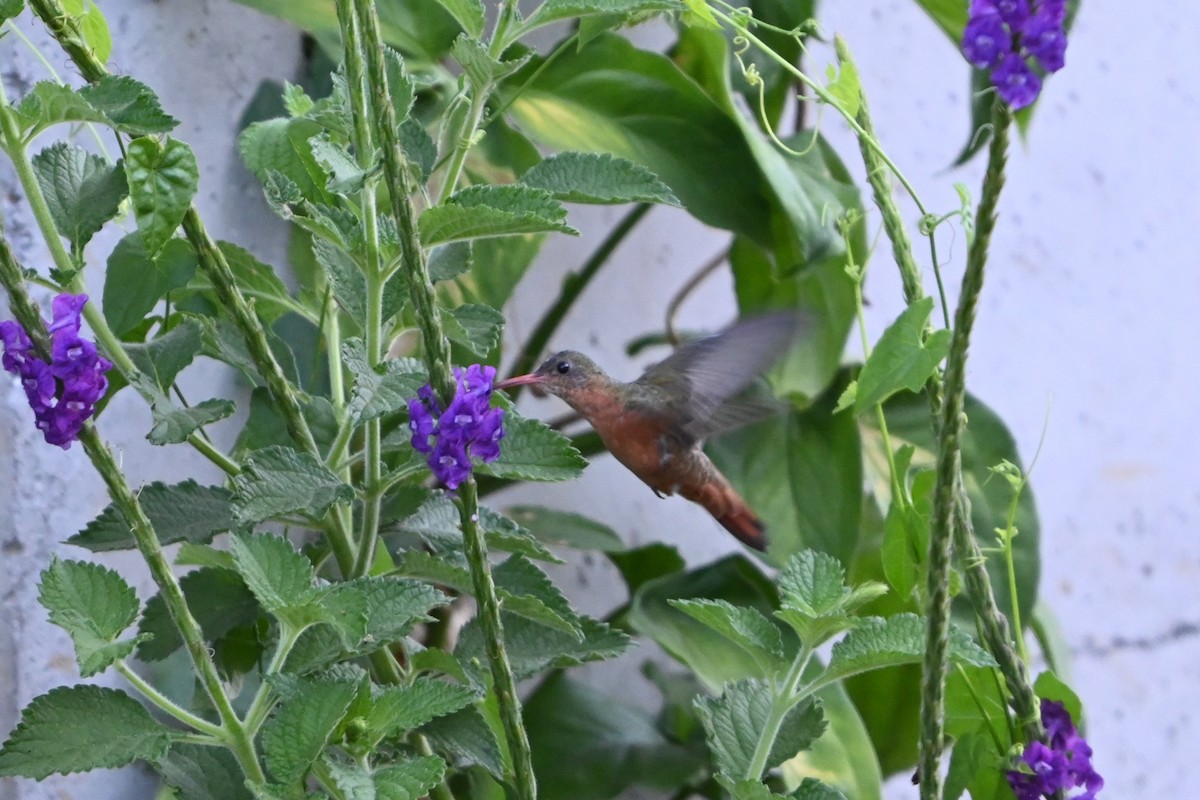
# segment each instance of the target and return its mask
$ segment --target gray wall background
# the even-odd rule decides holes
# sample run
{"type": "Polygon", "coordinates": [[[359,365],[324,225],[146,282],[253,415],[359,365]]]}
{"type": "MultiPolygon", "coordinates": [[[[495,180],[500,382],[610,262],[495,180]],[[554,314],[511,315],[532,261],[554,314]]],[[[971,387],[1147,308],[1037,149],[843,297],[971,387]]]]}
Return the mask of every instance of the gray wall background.
{"type": "MultiPolygon", "coordinates": [[[[1033,483],[1043,526],[1043,598],[1059,616],[1075,660],[1073,682],[1089,710],[1089,735],[1110,797],[1185,796],[1200,785],[1186,758],[1200,751],[1195,709],[1200,698],[1200,568],[1195,531],[1200,505],[1194,420],[1197,384],[1192,354],[1200,335],[1197,229],[1200,222],[1196,42],[1200,42],[1200,11],[1184,1],[1152,3],[1155,14],[1133,20],[1128,3],[1088,0],[1072,37],[1067,68],[1050,82],[1026,145],[1015,148],[969,369],[969,386],[1006,420],[1028,462],[1046,432],[1033,483]]],[[[298,37],[288,27],[224,0],[101,0],[117,41],[113,65],[152,84],[182,125],[177,135],[195,147],[203,169],[198,204],[215,235],[244,245],[270,264],[284,261],[283,231],[262,202],[256,183],[239,165],[232,140],[238,119],[261,77],[292,78],[298,62],[298,37]]],[[[39,442],[18,386],[2,382],[0,403],[0,731],[10,731],[23,704],[53,686],[78,679],[68,638],[48,623],[36,600],[37,575],[53,553],[79,557],[58,543],[85,524],[105,503],[104,492],[78,448],[65,453],[39,442]]],[[[955,209],[954,181],[978,187],[979,165],[947,170],[966,134],[966,73],[951,44],[906,0],[823,4],[825,29],[845,34],[856,55],[881,139],[933,209],[955,209]]],[[[618,377],[633,378],[641,367],[623,356],[625,341],[658,325],[664,298],[723,245],[723,237],[668,209],[658,209],[622,247],[552,346],[586,348],[618,377]]],[[[660,539],[681,545],[694,565],[734,549],[717,525],[683,501],[659,501],[622,468],[602,458],[576,483],[510,492],[504,502],[534,500],[582,508],[637,542],[660,539]]],[[[578,266],[621,212],[572,209],[581,240],[553,240],[513,301],[508,335],[515,341],[526,335],[566,269],[578,266]]],[[[144,443],[149,415],[126,393],[102,420],[101,431],[121,451],[133,481],[180,479],[205,467],[179,448],[157,450],[144,443]]],[[[149,798],[153,782],[132,769],[31,782],[0,781],[0,798],[149,798]]],[[[555,575],[587,612],[604,613],[620,590],[611,568],[581,557],[555,575]]],[[[23,263],[43,267],[48,262],[7,167],[0,168],[0,208],[23,263]]],[[[895,271],[880,250],[868,282],[870,330],[877,335],[900,308],[895,271]]],[[[733,316],[727,279],[718,274],[686,306],[680,320],[687,326],[717,327],[733,316]]],[[[45,74],[27,50],[7,36],[0,44],[0,70],[11,95],[45,74]]],[[[645,647],[621,668],[589,671],[592,679],[648,703],[657,695],[629,672],[652,653],[645,647]]],[[[951,286],[961,268],[964,244],[948,235],[939,241],[951,286]]],[[[853,166],[854,142],[831,114],[822,127],[853,166]]],[[[135,558],[110,562],[150,594],[135,558]]],[[[90,259],[101,262],[117,237],[110,235],[90,245],[90,259]]],[[[193,377],[195,395],[225,378],[212,373],[193,377]]],[[[913,788],[901,780],[889,788],[889,798],[913,797],[913,788]]],[[[562,409],[548,404],[526,410],[550,415],[562,409]]]]}

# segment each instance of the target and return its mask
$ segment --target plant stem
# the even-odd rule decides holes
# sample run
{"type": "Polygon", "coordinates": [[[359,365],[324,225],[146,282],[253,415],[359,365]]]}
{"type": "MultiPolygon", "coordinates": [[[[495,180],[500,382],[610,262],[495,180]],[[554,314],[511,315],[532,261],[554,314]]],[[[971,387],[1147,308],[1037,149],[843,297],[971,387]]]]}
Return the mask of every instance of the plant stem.
{"type": "Polygon", "coordinates": [[[459,486],[461,527],[463,532],[466,558],[471,566],[472,584],[478,607],[478,614],[503,724],[512,755],[518,796],[526,800],[534,800],[537,795],[528,741],[524,726],[514,678],[505,650],[500,608],[487,556],[484,534],[479,525],[476,483],[472,477],[459,486]]]}
{"type": "Polygon", "coordinates": [[[757,781],[761,779],[780,729],[787,715],[795,705],[795,696],[801,680],[812,655],[812,650],[806,646],[802,645],[787,673],[781,686],[772,699],[772,703],[745,774],[741,778],[757,781]]]}
{"type": "Polygon", "coordinates": [[[119,661],[114,664],[115,669],[140,693],[155,706],[170,716],[194,729],[224,742],[227,737],[223,728],[213,724],[185,710],[172,701],[147,682],[123,661],[119,661]]]}
{"type": "MultiPolygon", "coordinates": [[[[545,312],[515,360],[512,369],[514,375],[524,374],[533,370],[540,355],[575,301],[584,290],[620,244],[652,207],[648,204],[638,204],[613,228],[579,271],[565,276],[558,299],[545,312]]],[[[509,390],[515,399],[522,387],[516,387],[515,391],[509,390]]]]}

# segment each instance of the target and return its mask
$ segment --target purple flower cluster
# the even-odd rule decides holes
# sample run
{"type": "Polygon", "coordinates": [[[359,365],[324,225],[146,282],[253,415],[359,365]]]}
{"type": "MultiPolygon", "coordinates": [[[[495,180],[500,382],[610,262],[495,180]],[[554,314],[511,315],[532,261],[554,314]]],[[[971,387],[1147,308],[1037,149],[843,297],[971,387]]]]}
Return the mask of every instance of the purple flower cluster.
{"type": "Polygon", "coordinates": [[[465,369],[455,368],[456,387],[455,396],[443,411],[430,385],[426,385],[418,391],[418,397],[408,400],[412,446],[419,452],[427,454],[427,462],[436,477],[452,491],[470,476],[472,469],[471,455],[485,463],[496,460],[500,454],[499,442],[505,437],[502,425],[503,409],[488,407],[496,371],[494,367],[473,365],[465,369]]]}
{"type": "Polygon", "coordinates": [[[3,368],[21,378],[28,400],[35,414],[36,426],[42,431],[47,442],[67,449],[77,437],[85,421],[93,415],[95,405],[109,387],[105,374],[113,365],[99,354],[94,344],[79,335],[82,309],[88,300],[87,295],[60,294],[52,302],[53,321],[47,326],[51,337],[51,362],[47,363],[35,354],[32,341],[21,325],[13,321],[0,321],[0,340],[4,345],[3,368]]]}
{"type": "Polygon", "coordinates": [[[1047,72],[1055,72],[1063,67],[1067,42],[1064,24],[1066,13],[1066,0],[971,0],[968,23],[964,29],[962,47],[967,60],[978,69],[991,69],[991,78],[1000,96],[1015,110],[1030,105],[1041,91],[1042,79],[1029,63],[1030,56],[1047,72]]]}
{"type": "Polygon", "coordinates": [[[1050,745],[1035,741],[1026,746],[1018,764],[1026,769],[1007,771],[1007,779],[1018,800],[1040,800],[1062,790],[1083,787],[1086,791],[1071,800],[1093,800],[1104,784],[1102,777],[1095,770],[1091,762],[1092,748],[1075,728],[1069,713],[1061,703],[1042,699],[1041,704],[1041,715],[1050,745]]]}

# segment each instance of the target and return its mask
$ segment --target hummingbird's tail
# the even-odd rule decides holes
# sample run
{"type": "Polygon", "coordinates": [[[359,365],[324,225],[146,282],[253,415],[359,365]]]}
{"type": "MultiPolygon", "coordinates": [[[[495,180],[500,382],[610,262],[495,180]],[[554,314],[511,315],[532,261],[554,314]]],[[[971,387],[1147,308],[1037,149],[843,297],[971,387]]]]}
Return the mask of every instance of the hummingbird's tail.
{"type": "Polygon", "coordinates": [[[765,526],[744,500],[722,476],[722,480],[711,480],[696,487],[680,487],[679,494],[701,505],[727,530],[740,541],[752,548],[765,553],[768,543],[765,526]]]}

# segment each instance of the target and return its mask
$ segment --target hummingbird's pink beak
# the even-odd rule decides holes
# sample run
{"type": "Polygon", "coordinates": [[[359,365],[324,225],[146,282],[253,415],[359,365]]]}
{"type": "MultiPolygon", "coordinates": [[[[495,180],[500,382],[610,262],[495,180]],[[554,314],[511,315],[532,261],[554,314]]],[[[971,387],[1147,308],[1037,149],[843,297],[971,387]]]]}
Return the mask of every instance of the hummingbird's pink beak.
{"type": "Polygon", "coordinates": [[[544,376],[534,373],[530,373],[524,375],[512,377],[495,384],[493,388],[497,390],[501,390],[524,385],[536,385],[544,382],[544,376]]]}

